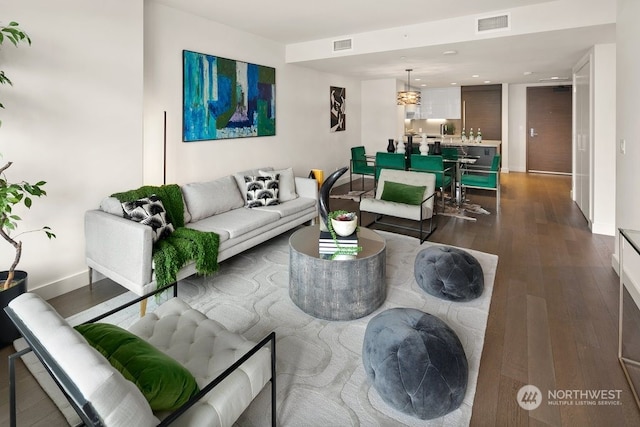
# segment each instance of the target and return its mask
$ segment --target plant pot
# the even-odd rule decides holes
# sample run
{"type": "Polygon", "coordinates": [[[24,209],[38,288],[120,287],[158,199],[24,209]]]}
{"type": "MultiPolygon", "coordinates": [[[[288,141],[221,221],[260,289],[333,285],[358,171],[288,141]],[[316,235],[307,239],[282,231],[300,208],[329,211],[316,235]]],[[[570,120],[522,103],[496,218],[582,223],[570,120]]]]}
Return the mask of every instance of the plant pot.
{"type": "Polygon", "coordinates": [[[343,221],[337,220],[332,218],[331,220],[333,229],[338,236],[342,236],[344,237],[349,236],[354,233],[357,227],[357,215],[353,220],[347,221],[343,221]]]}
{"type": "MultiPolygon", "coordinates": [[[[13,341],[21,336],[13,324],[4,310],[11,300],[26,292],[27,286],[27,272],[16,270],[15,273],[14,280],[20,282],[17,284],[4,291],[0,291],[0,349],[12,343],[13,341]]],[[[0,274],[0,284],[5,282],[8,272],[3,270],[0,274]]]]}

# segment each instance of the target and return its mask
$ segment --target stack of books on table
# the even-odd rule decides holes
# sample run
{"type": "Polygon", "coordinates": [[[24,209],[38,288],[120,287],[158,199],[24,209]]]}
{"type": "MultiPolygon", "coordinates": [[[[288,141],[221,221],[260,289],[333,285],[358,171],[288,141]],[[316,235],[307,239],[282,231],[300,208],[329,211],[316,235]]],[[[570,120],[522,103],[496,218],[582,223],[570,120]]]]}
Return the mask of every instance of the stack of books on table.
{"type": "Polygon", "coordinates": [[[348,236],[335,236],[338,238],[334,240],[329,232],[321,231],[319,239],[319,253],[322,258],[328,258],[334,254],[338,250],[338,246],[345,248],[352,247],[354,248],[358,246],[358,240],[357,233],[355,232],[348,236]]]}

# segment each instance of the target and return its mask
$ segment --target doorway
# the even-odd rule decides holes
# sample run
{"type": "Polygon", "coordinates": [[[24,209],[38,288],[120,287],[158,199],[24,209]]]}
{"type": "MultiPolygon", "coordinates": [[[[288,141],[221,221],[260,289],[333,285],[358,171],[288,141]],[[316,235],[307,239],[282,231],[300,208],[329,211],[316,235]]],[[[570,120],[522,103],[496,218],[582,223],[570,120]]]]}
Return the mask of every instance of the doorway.
{"type": "Polygon", "coordinates": [[[562,86],[527,87],[527,143],[526,154],[527,172],[536,172],[568,175],[572,173],[572,86],[567,84],[562,86]]]}

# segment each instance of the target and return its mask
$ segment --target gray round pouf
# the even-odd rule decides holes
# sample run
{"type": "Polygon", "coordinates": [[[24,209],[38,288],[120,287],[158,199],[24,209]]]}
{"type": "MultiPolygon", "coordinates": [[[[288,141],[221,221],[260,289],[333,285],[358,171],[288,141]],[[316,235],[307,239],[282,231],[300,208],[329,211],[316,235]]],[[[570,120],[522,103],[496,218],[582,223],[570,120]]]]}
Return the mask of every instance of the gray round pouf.
{"type": "Polygon", "coordinates": [[[484,287],[484,276],[482,268],[476,258],[464,250],[446,246],[432,246],[419,252],[415,259],[414,268],[415,279],[420,287],[429,294],[443,299],[455,301],[468,301],[476,298],[482,294],[484,287]]]}
{"type": "Polygon", "coordinates": [[[363,348],[363,363],[368,378],[383,400],[395,409],[412,416],[425,420],[443,416],[459,407],[463,400],[466,392],[468,373],[468,363],[461,343],[454,331],[439,318],[415,309],[405,308],[395,308],[384,311],[373,318],[368,324],[365,332],[363,348]]]}

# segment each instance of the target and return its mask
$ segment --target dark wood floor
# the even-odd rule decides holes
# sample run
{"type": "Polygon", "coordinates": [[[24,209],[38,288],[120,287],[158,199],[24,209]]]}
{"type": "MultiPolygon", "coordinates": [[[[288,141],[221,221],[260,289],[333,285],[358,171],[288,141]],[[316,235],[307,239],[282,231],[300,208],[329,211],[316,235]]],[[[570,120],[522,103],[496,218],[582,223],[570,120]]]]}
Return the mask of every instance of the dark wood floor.
{"type": "MultiPolygon", "coordinates": [[[[477,222],[441,216],[437,220],[438,227],[428,240],[496,254],[499,258],[471,423],[475,426],[609,426],[640,425],[640,412],[636,406],[617,359],[618,278],[611,266],[614,238],[591,234],[584,218],[570,198],[570,177],[511,173],[502,175],[502,197],[500,213],[495,213],[495,194],[471,193],[469,197],[490,211],[491,215],[476,215],[477,222]],[[621,390],[619,406],[583,405],[584,399],[568,399],[569,404],[555,406],[544,403],[536,410],[526,411],[519,407],[516,400],[517,391],[525,384],[536,385],[546,397],[548,390],[621,390]]],[[[20,367],[18,389],[20,400],[19,425],[49,426],[63,424],[63,418],[24,368],[20,367]]],[[[92,293],[86,287],[49,301],[66,317],[122,292],[121,288],[106,280],[95,285],[92,293]]],[[[7,425],[7,373],[3,368],[0,373],[0,425],[7,425]]],[[[356,209],[354,202],[331,199],[331,209],[356,209]]],[[[6,358],[11,349],[0,350],[0,358],[6,358]]],[[[333,190],[346,192],[349,186],[340,186],[333,190]]]]}

